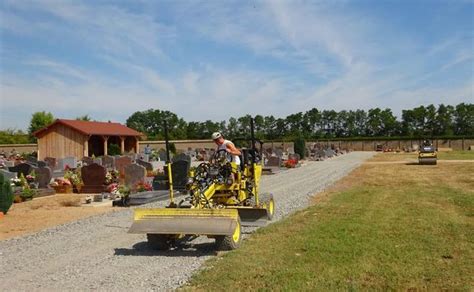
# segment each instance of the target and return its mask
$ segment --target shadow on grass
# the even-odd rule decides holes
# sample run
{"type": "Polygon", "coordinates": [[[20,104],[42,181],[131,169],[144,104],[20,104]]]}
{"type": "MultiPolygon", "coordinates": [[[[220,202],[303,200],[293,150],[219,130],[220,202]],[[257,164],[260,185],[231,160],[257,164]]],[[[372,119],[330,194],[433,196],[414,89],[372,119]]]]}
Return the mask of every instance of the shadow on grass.
{"type": "Polygon", "coordinates": [[[189,242],[183,243],[178,244],[178,246],[166,251],[155,250],[150,247],[146,241],[136,243],[132,248],[116,248],[114,254],[114,255],[119,256],[155,256],[178,257],[194,257],[216,255],[217,250],[214,242],[196,243],[189,242]]]}

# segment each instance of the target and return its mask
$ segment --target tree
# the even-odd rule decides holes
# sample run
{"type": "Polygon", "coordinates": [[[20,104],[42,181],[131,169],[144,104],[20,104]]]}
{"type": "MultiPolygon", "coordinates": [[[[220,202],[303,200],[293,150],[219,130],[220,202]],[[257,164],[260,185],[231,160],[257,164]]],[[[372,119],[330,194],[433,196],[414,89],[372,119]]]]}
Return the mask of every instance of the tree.
{"type": "Polygon", "coordinates": [[[42,111],[40,112],[36,112],[32,114],[32,117],[30,123],[29,130],[28,128],[28,133],[29,133],[31,137],[33,133],[40,129],[45,127],[50,124],[54,122],[54,116],[49,112],[42,111]]]}
{"type": "Polygon", "coordinates": [[[461,103],[456,106],[454,113],[454,131],[456,135],[474,135],[474,104],[469,104],[461,103]]]}
{"type": "Polygon", "coordinates": [[[445,106],[444,104],[440,104],[438,107],[435,122],[436,123],[435,128],[434,134],[437,135],[452,135],[454,134],[453,127],[453,115],[454,109],[451,105],[445,106]]]}
{"type": "Polygon", "coordinates": [[[76,120],[85,121],[90,121],[93,119],[87,114],[85,115],[84,115],[76,117],[76,120]]]}

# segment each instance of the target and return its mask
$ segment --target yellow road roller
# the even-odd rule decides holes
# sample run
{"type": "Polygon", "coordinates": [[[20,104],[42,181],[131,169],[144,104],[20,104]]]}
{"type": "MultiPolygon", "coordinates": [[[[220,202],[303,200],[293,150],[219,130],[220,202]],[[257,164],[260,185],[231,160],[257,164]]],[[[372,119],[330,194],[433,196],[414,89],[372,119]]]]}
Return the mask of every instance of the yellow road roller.
{"type": "Polygon", "coordinates": [[[437,163],[437,154],[436,150],[432,144],[429,140],[425,140],[420,148],[418,155],[419,166],[420,165],[436,165],[437,163]]]}

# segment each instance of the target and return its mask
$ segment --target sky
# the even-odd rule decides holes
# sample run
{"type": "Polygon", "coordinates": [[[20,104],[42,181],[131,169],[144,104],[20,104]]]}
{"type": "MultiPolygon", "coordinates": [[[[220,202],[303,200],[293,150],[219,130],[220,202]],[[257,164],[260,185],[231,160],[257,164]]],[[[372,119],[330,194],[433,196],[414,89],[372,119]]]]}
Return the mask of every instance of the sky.
{"type": "Polygon", "coordinates": [[[455,104],[474,101],[474,1],[427,1],[396,0],[320,1],[277,0],[269,1],[232,1],[228,0],[188,1],[126,1],[55,1],[1,0],[0,6],[0,129],[27,129],[32,112],[48,111],[58,118],[74,118],[87,114],[96,120],[124,122],[133,113],[151,108],[172,111],[187,121],[222,120],[247,114],[273,115],[280,117],[314,108],[339,110],[366,109],[375,107],[390,108],[398,115],[405,109],[428,104],[455,104]]]}

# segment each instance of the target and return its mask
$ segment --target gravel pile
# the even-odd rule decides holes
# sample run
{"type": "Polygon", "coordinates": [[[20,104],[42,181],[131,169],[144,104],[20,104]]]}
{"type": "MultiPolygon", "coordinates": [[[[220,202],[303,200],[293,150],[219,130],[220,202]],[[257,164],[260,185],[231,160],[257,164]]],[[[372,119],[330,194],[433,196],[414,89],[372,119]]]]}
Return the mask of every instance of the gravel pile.
{"type": "MultiPolygon", "coordinates": [[[[132,210],[126,210],[96,216],[51,228],[41,232],[0,242],[0,266],[2,270],[0,277],[1,286],[3,291],[18,290],[82,290],[96,289],[105,290],[169,290],[183,285],[205,260],[215,255],[215,251],[213,241],[202,237],[181,248],[165,252],[154,251],[147,248],[145,235],[126,234],[132,219],[132,210]]],[[[311,196],[337,181],[374,154],[366,152],[352,152],[352,153],[321,162],[307,162],[301,167],[262,178],[262,191],[273,193],[276,203],[275,221],[287,215],[307,206],[311,196]]],[[[146,207],[163,207],[167,202],[155,202],[146,207]]],[[[251,228],[243,231],[249,233],[251,228]]]]}

